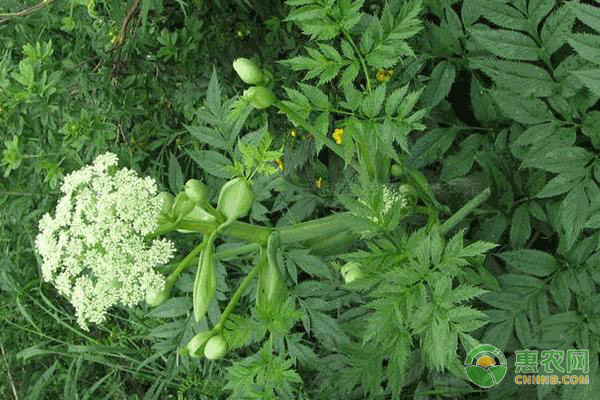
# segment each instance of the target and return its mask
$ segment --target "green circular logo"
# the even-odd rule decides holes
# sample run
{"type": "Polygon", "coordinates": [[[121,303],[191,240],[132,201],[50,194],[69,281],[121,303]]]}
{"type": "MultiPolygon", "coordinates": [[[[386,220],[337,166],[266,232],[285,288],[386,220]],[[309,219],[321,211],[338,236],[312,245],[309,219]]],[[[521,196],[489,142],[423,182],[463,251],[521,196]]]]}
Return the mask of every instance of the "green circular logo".
{"type": "Polygon", "coordinates": [[[503,352],[494,346],[487,344],[476,346],[470,353],[469,353],[464,362],[466,374],[471,382],[483,388],[489,388],[501,382],[507,371],[507,362],[503,352]]]}

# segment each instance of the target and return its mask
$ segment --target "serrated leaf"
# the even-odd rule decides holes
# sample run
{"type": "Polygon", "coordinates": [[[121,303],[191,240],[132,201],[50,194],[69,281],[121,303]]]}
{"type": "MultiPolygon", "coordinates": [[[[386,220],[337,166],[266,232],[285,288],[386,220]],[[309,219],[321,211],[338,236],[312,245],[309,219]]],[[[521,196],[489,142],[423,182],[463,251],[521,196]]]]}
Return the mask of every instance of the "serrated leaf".
{"type": "Polygon", "coordinates": [[[361,109],[364,115],[369,118],[373,118],[377,116],[381,110],[383,103],[385,99],[386,89],[386,85],[379,85],[376,89],[368,94],[363,101],[361,105],[361,109]]]}
{"type": "Polygon", "coordinates": [[[546,105],[541,101],[537,99],[517,96],[512,92],[498,90],[494,92],[494,99],[504,114],[508,117],[524,124],[537,124],[554,120],[552,113],[548,109],[546,105]]]}
{"type": "Polygon", "coordinates": [[[569,5],[577,18],[581,20],[585,24],[600,33],[600,8],[590,5],[581,3],[577,1],[569,2],[569,5]]]}
{"type": "Polygon", "coordinates": [[[496,30],[480,25],[476,25],[471,28],[471,32],[478,43],[479,43],[486,49],[496,55],[511,60],[521,60],[534,61],[538,59],[538,48],[534,40],[530,37],[524,34],[518,32],[498,29],[496,30]]]}
{"type": "Polygon", "coordinates": [[[556,173],[561,173],[585,167],[588,162],[592,160],[593,155],[586,150],[580,147],[567,147],[565,148],[556,148],[543,153],[539,153],[523,162],[522,166],[536,168],[556,173]]]}
{"type": "Polygon", "coordinates": [[[175,318],[186,314],[191,311],[192,305],[192,301],[190,297],[175,297],[170,299],[169,299],[164,303],[151,311],[148,316],[152,317],[165,318],[175,318]]]}
{"type": "Polygon", "coordinates": [[[543,47],[551,54],[558,50],[566,41],[571,32],[575,19],[573,14],[568,6],[564,6],[551,14],[546,20],[542,27],[540,35],[543,47]]]}
{"type": "Polygon", "coordinates": [[[590,70],[571,71],[586,87],[592,91],[595,95],[600,96],[600,69],[594,69],[590,70]]]}
{"type": "Polygon", "coordinates": [[[230,165],[230,161],[220,153],[210,150],[201,150],[199,151],[188,151],[188,153],[193,160],[204,170],[208,173],[214,176],[227,179],[232,175],[223,168],[230,165]]]}
{"type": "Polygon", "coordinates": [[[521,204],[515,211],[513,215],[512,220],[510,232],[510,238],[511,244],[513,248],[521,248],[525,245],[531,234],[531,226],[529,212],[527,204],[521,204]]]}
{"type": "Polygon", "coordinates": [[[454,65],[446,61],[442,61],[436,65],[432,72],[430,80],[421,97],[426,106],[432,108],[439,104],[448,94],[455,80],[456,72],[454,65]]]}
{"type": "Polygon", "coordinates": [[[178,193],[181,189],[183,187],[184,181],[183,173],[179,162],[174,154],[170,153],[169,159],[169,163],[168,176],[169,185],[173,193],[178,193]]]}
{"type": "Polygon", "coordinates": [[[517,250],[500,253],[499,256],[509,265],[521,271],[535,276],[544,277],[549,275],[558,269],[559,265],[555,258],[550,254],[542,251],[531,249],[520,249],[522,250],[517,250]]]}
{"type": "Polygon", "coordinates": [[[491,22],[502,27],[516,30],[527,31],[528,29],[528,22],[524,15],[515,8],[504,2],[499,0],[479,0],[474,2],[474,6],[478,8],[479,13],[491,22]]]}
{"type": "Polygon", "coordinates": [[[547,71],[540,67],[531,64],[513,61],[501,60],[480,59],[471,61],[471,65],[475,68],[482,70],[485,74],[492,78],[498,86],[508,89],[525,97],[532,96],[536,97],[549,96],[553,93],[553,88],[555,83],[547,71]]]}
{"type": "Polygon", "coordinates": [[[569,43],[578,54],[585,59],[591,62],[596,64],[600,64],[600,36],[583,33],[573,33],[569,39],[569,43]]]}

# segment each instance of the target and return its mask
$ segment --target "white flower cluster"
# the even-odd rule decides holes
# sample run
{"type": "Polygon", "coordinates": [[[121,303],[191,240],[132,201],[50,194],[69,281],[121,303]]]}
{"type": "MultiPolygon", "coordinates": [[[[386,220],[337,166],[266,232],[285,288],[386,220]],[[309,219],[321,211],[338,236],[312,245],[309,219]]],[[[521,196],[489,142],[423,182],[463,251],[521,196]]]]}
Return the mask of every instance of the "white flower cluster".
{"type": "Polygon", "coordinates": [[[87,331],[89,322],[98,323],[103,322],[110,307],[119,304],[131,307],[144,300],[147,292],[163,290],[165,282],[161,274],[154,270],[156,266],[166,263],[173,257],[175,250],[173,243],[165,239],[146,240],[145,236],[155,231],[161,204],[156,185],[152,178],[141,178],[133,171],[126,168],[117,169],[118,157],[110,152],[97,157],[93,164],[72,173],[65,177],[61,190],[64,194],[57,204],[54,218],[48,213],[39,222],[40,232],[36,239],[36,247],[43,260],[42,271],[44,280],[52,282],[60,293],[70,299],[75,309],[79,325],[87,331]]]}
{"type": "Polygon", "coordinates": [[[377,215],[369,217],[373,222],[379,225],[384,225],[389,218],[389,214],[397,208],[403,209],[407,207],[408,203],[407,199],[404,194],[400,193],[399,191],[389,187],[390,186],[383,186],[382,191],[383,191],[382,196],[383,203],[381,207],[378,211],[377,215]]]}

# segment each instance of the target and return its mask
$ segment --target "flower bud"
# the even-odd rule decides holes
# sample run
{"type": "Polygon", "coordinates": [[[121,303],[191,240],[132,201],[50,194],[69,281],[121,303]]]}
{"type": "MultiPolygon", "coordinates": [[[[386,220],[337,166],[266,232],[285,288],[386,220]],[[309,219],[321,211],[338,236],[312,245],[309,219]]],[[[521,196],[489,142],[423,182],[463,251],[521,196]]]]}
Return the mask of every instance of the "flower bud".
{"type": "Polygon", "coordinates": [[[255,199],[251,184],[247,179],[240,177],[231,180],[224,184],[221,189],[218,201],[217,210],[224,216],[226,220],[236,220],[246,215],[251,209],[255,199]]]}
{"type": "Polygon", "coordinates": [[[204,349],[204,353],[205,357],[209,360],[214,360],[222,358],[227,352],[228,348],[227,343],[221,335],[215,335],[208,340],[206,344],[204,349]]]}
{"type": "Polygon", "coordinates": [[[358,262],[348,262],[341,268],[341,272],[345,282],[347,284],[351,283],[364,277],[363,273],[358,262]]]}
{"type": "Polygon", "coordinates": [[[262,83],[264,76],[260,68],[252,61],[246,58],[237,58],[233,63],[233,67],[236,72],[241,79],[246,83],[252,85],[262,83]]]}
{"type": "Polygon", "coordinates": [[[191,179],[186,182],[184,189],[185,192],[188,196],[190,200],[197,204],[202,205],[207,201],[208,197],[208,189],[204,183],[199,180],[195,179],[191,179]]]}
{"type": "Polygon", "coordinates": [[[206,342],[213,336],[213,332],[209,331],[201,332],[192,338],[185,347],[188,349],[190,356],[195,357],[200,357],[204,352],[204,346],[206,346],[206,342]]]}
{"type": "Polygon", "coordinates": [[[276,98],[273,92],[269,89],[265,87],[259,86],[253,86],[244,91],[243,97],[247,99],[252,106],[258,109],[263,109],[267,108],[272,105],[276,102],[276,98]]]}
{"type": "Polygon", "coordinates": [[[180,219],[184,218],[188,214],[195,208],[195,202],[191,201],[189,197],[185,192],[180,192],[175,199],[175,202],[173,206],[173,213],[175,218],[180,219]]]}
{"type": "Polygon", "coordinates": [[[399,177],[403,175],[404,171],[401,165],[395,163],[391,165],[390,171],[392,176],[399,177]]]}
{"type": "Polygon", "coordinates": [[[161,201],[162,206],[160,213],[160,214],[165,215],[169,215],[175,201],[175,197],[170,193],[166,192],[162,192],[158,194],[158,196],[161,201]]]}

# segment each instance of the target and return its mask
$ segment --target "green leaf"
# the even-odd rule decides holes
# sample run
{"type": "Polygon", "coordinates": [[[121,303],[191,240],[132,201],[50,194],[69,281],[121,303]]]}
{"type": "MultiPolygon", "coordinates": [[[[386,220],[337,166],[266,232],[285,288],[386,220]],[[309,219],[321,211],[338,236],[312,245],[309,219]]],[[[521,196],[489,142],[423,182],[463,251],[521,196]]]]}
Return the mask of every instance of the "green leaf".
{"type": "Polygon", "coordinates": [[[186,314],[191,311],[192,305],[192,301],[190,297],[176,297],[169,299],[164,303],[150,312],[148,316],[152,317],[163,318],[173,318],[181,316],[186,314]]]}
{"type": "Polygon", "coordinates": [[[575,17],[568,6],[563,6],[551,14],[546,20],[542,27],[540,35],[543,48],[550,54],[551,54],[558,50],[566,41],[571,32],[572,27],[575,21],[575,17]]]}
{"type": "Polygon", "coordinates": [[[558,263],[554,257],[550,254],[542,251],[530,249],[522,249],[520,250],[511,251],[500,253],[499,255],[507,264],[521,271],[535,276],[544,277],[549,275],[559,267],[558,263]]]}
{"type": "Polygon", "coordinates": [[[510,238],[511,244],[513,248],[523,248],[531,234],[531,228],[529,212],[527,204],[521,204],[515,211],[512,218],[512,222],[510,232],[510,238]]]}
{"type": "Polygon", "coordinates": [[[168,176],[169,185],[173,193],[178,193],[182,188],[184,183],[184,179],[182,170],[178,160],[173,153],[170,153],[169,159],[169,163],[168,176]]]}
{"type": "Polygon", "coordinates": [[[221,178],[227,179],[231,177],[230,173],[225,170],[225,167],[230,165],[230,161],[220,153],[210,150],[201,150],[197,151],[188,151],[189,156],[204,170],[209,174],[221,178]]]}
{"type": "Polygon", "coordinates": [[[368,94],[364,100],[361,105],[361,109],[365,116],[369,118],[373,118],[377,116],[381,110],[383,103],[385,99],[386,89],[386,85],[379,85],[376,89],[368,94]]]}
{"type": "Polygon", "coordinates": [[[583,33],[573,33],[569,39],[569,43],[578,54],[585,59],[593,63],[600,65],[600,36],[583,33]]]}
{"type": "Polygon", "coordinates": [[[600,9],[599,7],[581,3],[577,1],[571,1],[569,5],[577,18],[579,19],[585,24],[600,33],[600,9]]]}
{"type": "Polygon", "coordinates": [[[593,70],[588,70],[572,71],[573,74],[588,88],[592,91],[595,95],[600,96],[600,69],[591,69],[593,70]]]}
{"type": "Polygon", "coordinates": [[[541,198],[546,198],[556,196],[568,192],[581,184],[582,179],[585,175],[585,169],[580,176],[573,176],[565,174],[561,174],[556,176],[547,182],[540,192],[536,194],[536,197],[541,198]]]}
{"type": "Polygon", "coordinates": [[[538,59],[538,47],[532,38],[524,34],[512,31],[504,30],[494,30],[482,25],[476,25],[471,28],[471,32],[477,42],[481,44],[486,49],[496,55],[511,60],[523,60],[534,61],[538,59]]]}
{"type": "Polygon", "coordinates": [[[209,109],[213,114],[217,115],[220,113],[221,105],[221,89],[218,80],[216,70],[213,66],[213,70],[209,84],[206,96],[206,103],[209,109]]]}
{"type": "Polygon", "coordinates": [[[561,173],[585,167],[587,163],[593,159],[593,155],[586,150],[580,147],[567,147],[565,148],[556,148],[543,153],[539,153],[523,162],[522,166],[540,169],[556,173],[561,173]]]}
{"type": "Polygon", "coordinates": [[[456,72],[454,65],[446,61],[442,61],[436,65],[432,72],[430,80],[421,97],[426,106],[432,108],[441,102],[448,94],[455,80],[456,72]]]}
{"type": "Polygon", "coordinates": [[[543,102],[537,99],[517,96],[512,92],[498,90],[494,92],[493,98],[497,103],[504,114],[508,117],[524,124],[537,124],[554,120],[554,117],[543,102]]]}
{"type": "Polygon", "coordinates": [[[471,65],[475,68],[482,70],[485,74],[492,78],[497,85],[510,90],[524,97],[543,97],[552,95],[555,83],[548,72],[542,68],[531,64],[519,62],[503,60],[476,59],[471,61],[471,65]]]}
{"type": "Polygon", "coordinates": [[[561,204],[560,209],[560,221],[562,229],[564,233],[565,247],[567,250],[571,248],[581,233],[588,218],[590,208],[588,199],[583,187],[580,185],[569,192],[561,204]]]}
{"type": "Polygon", "coordinates": [[[515,8],[504,2],[499,0],[476,0],[475,4],[481,14],[487,19],[497,25],[506,28],[523,31],[527,31],[529,26],[527,20],[524,15],[515,8]]]}

